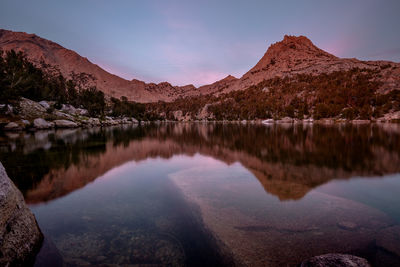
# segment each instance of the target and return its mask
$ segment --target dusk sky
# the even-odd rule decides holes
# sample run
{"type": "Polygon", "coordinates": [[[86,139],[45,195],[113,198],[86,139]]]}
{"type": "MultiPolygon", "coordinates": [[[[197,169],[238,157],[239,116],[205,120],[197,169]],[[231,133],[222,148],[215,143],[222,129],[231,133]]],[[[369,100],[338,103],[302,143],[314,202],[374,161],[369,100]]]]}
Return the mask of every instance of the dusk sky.
{"type": "Polygon", "coordinates": [[[175,85],[193,84],[200,85],[214,82],[230,74],[239,77],[256,64],[263,55],[270,44],[282,40],[284,35],[304,35],[311,39],[315,45],[337,56],[371,60],[382,59],[400,62],[400,0],[382,1],[363,0],[267,1],[112,1],[90,0],[68,1],[40,0],[36,1],[0,0],[0,28],[37,34],[42,37],[56,42],[65,47],[73,50],[109,71],[127,79],[135,78],[149,82],[167,81],[175,85]]]}

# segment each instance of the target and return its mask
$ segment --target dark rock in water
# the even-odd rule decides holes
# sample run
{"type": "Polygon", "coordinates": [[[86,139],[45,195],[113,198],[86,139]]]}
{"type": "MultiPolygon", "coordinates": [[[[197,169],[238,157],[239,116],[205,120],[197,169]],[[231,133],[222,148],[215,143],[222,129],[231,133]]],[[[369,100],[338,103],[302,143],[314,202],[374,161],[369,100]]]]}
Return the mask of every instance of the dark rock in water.
{"type": "Polygon", "coordinates": [[[0,266],[28,266],[33,264],[36,254],[39,250],[43,239],[43,236],[39,228],[34,216],[25,203],[21,193],[9,178],[2,164],[0,162],[0,266]]]}
{"type": "Polygon", "coordinates": [[[39,253],[37,254],[35,262],[34,267],[49,267],[47,266],[56,267],[60,267],[64,266],[63,258],[62,258],[61,254],[51,239],[45,233],[45,237],[41,248],[39,253]]]}
{"type": "Polygon", "coordinates": [[[362,258],[356,256],[345,254],[323,254],[325,255],[316,256],[302,262],[300,266],[303,267],[368,267],[372,266],[368,263],[368,261],[362,258]]]}

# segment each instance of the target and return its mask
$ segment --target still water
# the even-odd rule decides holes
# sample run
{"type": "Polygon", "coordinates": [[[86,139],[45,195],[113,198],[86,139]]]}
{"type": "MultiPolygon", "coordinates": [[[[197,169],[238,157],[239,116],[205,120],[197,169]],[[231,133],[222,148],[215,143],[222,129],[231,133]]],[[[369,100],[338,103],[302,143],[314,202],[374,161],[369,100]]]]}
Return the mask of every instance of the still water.
{"type": "Polygon", "coordinates": [[[36,261],[36,266],[134,266],[139,265],[162,266],[295,266],[303,260],[313,256],[328,253],[349,253],[367,258],[374,266],[400,266],[400,125],[270,125],[252,125],[185,123],[90,129],[81,129],[2,134],[0,140],[0,160],[30,206],[45,236],[45,242],[36,261]]]}

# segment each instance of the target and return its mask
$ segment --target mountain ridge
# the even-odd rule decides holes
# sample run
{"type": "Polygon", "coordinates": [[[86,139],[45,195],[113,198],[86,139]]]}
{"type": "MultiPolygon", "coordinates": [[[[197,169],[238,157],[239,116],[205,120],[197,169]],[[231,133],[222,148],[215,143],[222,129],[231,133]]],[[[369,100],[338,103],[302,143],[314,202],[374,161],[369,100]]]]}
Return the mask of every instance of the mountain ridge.
{"type": "Polygon", "coordinates": [[[10,50],[21,51],[25,53],[30,61],[31,61],[37,66],[41,66],[43,62],[46,64],[56,68],[67,78],[71,78],[75,74],[85,73],[92,77],[85,86],[95,86],[109,96],[117,97],[126,96],[128,99],[140,102],[149,102],[161,100],[170,101],[176,97],[175,94],[182,93],[193,88],[189,86],[173,86],[167,82],[163,82],[158,84],[152,83],[148,83],[135,79],[130,81],[108,72],[96,64],[91,62],[85,57],[83,57],[74,51],[66,48],[52,41],[40,37],[34,34],[30,34],[22,32],[16,32],[0,29],[0,49],[5,51],[10,50]]]}
{"type": "Polygon", "coordinates": [[[44,63],[59,70],[65,77],[70,78],[77,74],[86,73],[85,86],[95,86],[108,96],[118,98],[125,96],[130,100],[144,103],[162,101],[171,102],[178,98],[202,95],[217,95],[238,90],[242,90],[266,80],[277,77],[281,78],[294,76],[300,74],[307,74],[316,75],[338,71],[347,71],[355,68],[364,69],[379,69],[379,75],[375,78],[383,83],[378,92],[384,93],[400,87],[400,63],[385,61],[363,61],[352,58],[339,58],[315,46],[310,39],[304,36],[293,36],[285,35],[282,41],[272,44],[258,62],[247,72],[242,77],[237,78],[230,75],[209,85],[204,85],[197,88],[191,84],[183,86],[174,86],[167,82],[149,83],[135,79],[130,81],[108,72],[85,57],[52,41],[42,38],[37,35],[0,29],[0,50],[10,50],[23,51],[32,62],[37,65],[44,63]]]}

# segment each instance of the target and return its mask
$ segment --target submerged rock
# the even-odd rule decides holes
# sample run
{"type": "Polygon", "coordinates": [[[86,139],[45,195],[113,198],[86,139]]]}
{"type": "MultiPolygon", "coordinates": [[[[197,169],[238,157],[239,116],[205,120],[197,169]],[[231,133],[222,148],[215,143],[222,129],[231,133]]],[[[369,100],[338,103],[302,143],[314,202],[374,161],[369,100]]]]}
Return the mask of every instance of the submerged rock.
{"type": "Polygon", "coordinates": [[[399,257],[400,257],[400,226],[394,226],[392,227],[386,228],[380,231],[376,241],[377,246],[382,248],[387,251],[394,254],[399,257]]]}
{"type": "Polygon", "coordinates": [[[303,267],[368,267],[372,266],[368,263],[368,261],[362,258],[355,256],[347,254],[323,254],[325,255],[316,256],[302,262],[300,266],[303,267]]]}
{"type": "Polygon", "coordinates": [[[0,247],[0,266],[25,266],[33,263],[36,254],[39,250],[43,239],[43,236],[39,228],[34,216],[25,203],[21,193],[9,178],[2,164],[0,162],[0,247]]]}
{"type": "Polygon", "coordinates": [[[349,221],[342,221],[337,223],[338,227],[343,229],[345,230],[349,230],[349,231],[357,229],[357,224],[354,223],[349,221]]]}

